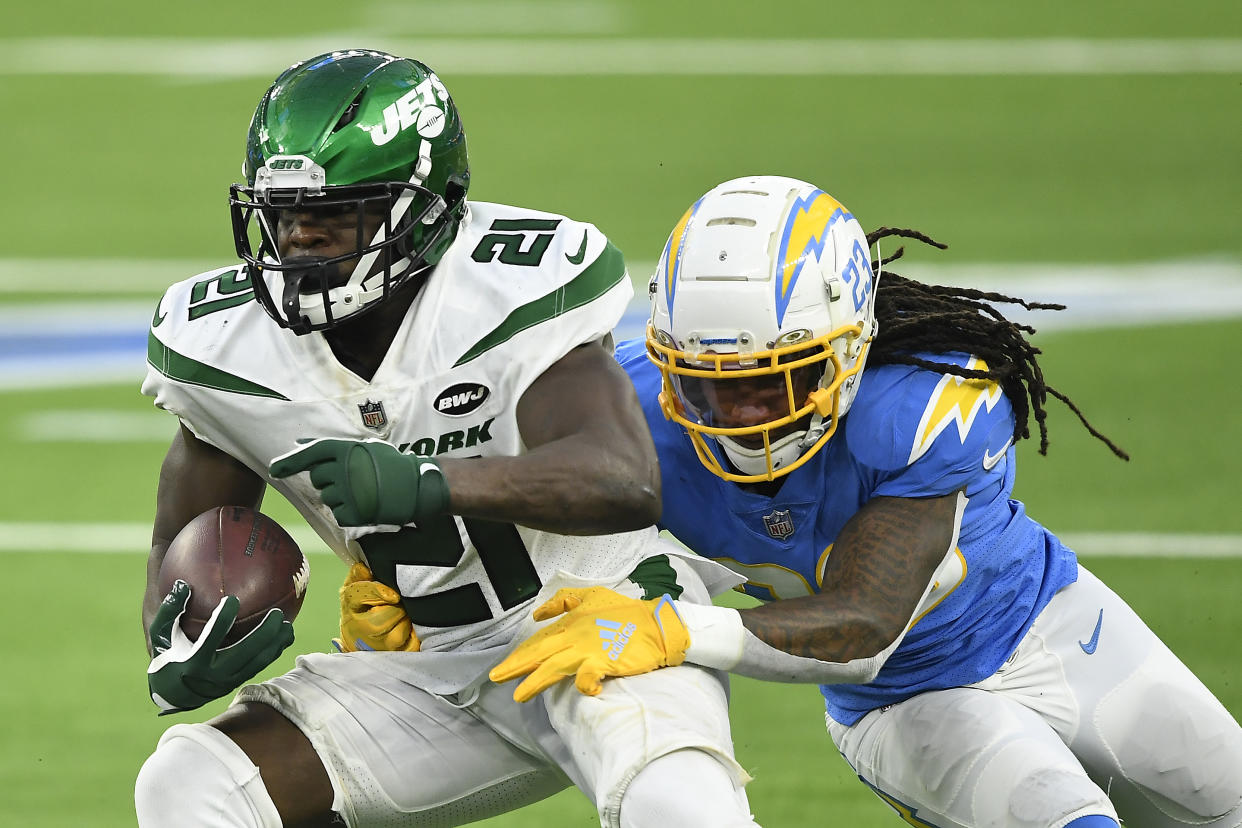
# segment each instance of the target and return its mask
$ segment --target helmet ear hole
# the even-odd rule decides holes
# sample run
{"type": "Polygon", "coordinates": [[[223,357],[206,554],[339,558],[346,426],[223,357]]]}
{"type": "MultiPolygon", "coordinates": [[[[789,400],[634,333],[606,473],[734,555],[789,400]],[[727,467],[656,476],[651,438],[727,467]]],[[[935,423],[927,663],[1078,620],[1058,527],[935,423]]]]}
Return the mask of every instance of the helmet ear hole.
{"type": "Polygon", "coordinates": [[[355,120],[362,100],[366,91],[362,89],[345,109],[333,128],[333,132],[338,132],[355,120]]]}
{"type": "Polygon", "coordinates": [[[446,211],[451,211],[456,207],[464,200],[467,190],[459,181],[451,180],[445,184],[445,193],[444,197],[446,205],[446,211]]]}

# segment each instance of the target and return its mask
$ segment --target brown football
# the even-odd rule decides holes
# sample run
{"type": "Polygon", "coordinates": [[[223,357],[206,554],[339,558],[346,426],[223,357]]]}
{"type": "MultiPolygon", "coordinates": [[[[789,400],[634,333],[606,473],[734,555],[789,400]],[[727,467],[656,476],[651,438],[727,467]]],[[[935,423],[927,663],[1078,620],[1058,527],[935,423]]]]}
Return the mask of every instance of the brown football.
{"type": "Polygon", "coordinates": [[[172,541],[162,562],[159,577],[161,595],[167,594],[176,579],[185,580],[191,587],[191,596],[179,623],[191,641],[197,638],[222,597],[231,594],[239,599],[238,615],[222,646],[233,643],[255,628],[272,608],[282,609],[286,620],[293,621],[302,606],[309,578],[309,564],[295,541],[279,524],[260,512],[241,506],[221,506],[203,513],[186,525],[172,541]]]}

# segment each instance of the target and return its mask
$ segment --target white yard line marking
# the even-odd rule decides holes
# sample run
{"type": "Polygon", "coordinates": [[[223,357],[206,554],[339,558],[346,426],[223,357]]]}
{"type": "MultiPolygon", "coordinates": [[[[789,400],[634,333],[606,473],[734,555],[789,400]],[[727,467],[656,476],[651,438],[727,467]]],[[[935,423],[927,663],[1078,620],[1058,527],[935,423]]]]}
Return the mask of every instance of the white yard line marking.
{"type": "MultiPolygon", "coordinates": [[[[38,552],[143,553],[150,548],[152,527],[148,524],[128,522],[122,523],[77,523],[0,522],[0,552],[38,552]]],[[[305,553],[326,553],[330,551],[307,525],[286,527],[305,553]]]]}
{"type": "MultiPolygon", "coordinates": [[[[37,552],[142,553],[150,547],[151,525],[142,523],[80,523],[0,522],[0,552],[37,552]]],[[[1242,534],[1213,534],[1069,532],[1059,536],[1083,557],[1193,558],[1242,558],[1242,534]]],[[[306,553],[330,553],[325,545],[305,524],[286,528],[306,553]]]]}
{"type": "Polygon", "coordinates": [[[178,419],[164,412],[156,410],[149,399],[140,399],[137,404],[146,406],[145,410],[129,411],[98,409],[54,410],[36,410],[17,418],[11,438],[14,442],[93,443],[155,443],[167,446],[178,428],[178,419]]]}
{"type": "Polygon", "coordinates": [[[1232,534],[1127,533],[1092,532],[1088,533],[1066,533],[1058,535],[1064,542],[1083,556],[1118,557],[1216,558],[1231,558],[1242,557],[1242,535],[1232,534]]]}
{"type": "Polygon", "coordinates": [[[166,287],[173,283],[231,262],[227,261],[215,262],[188,260],[120,259],[44,259],[0,258],[0,293],[27,292],[34,290],[44,293],[63,293],[78,296],[85,292],[105,294],[150,293],[147,311],[153,313],[156,300],[166,287]]]}
{"type": "MultiPolygon", "coordinates": [[[[442,0],[438,2],[419,2],[416,14],[411,14],[411,5],[403,0],[365,3],[360,10],[351,9],[351,16],[367,29],[396,33],[417,31],[421,36],[434,35],[494,34],[500,35],[615,34],[632,27],[635,11],[618,2],[579,0],[442,0]]],[[[358,42],[371,42],[371,36],[360,32],[358,42]]]]}
{"type": "Polygon", "coordinates": [[[684,75],[688,76],[789,75],[956,75],[960,76],[1226,74],[1242,72],[1242,38],[1120,39],[1056,38],[900,39],[601,38],[394,37],[353,32],[295,38],[225,39],[178,37],[39,37],[6,39],[0,54],[0,75],[144,75],[187,78],[273,77],[281,67],[308,56],[365,40],[369,46],[416,56],[446,76],[485,75],[684,75]]]}

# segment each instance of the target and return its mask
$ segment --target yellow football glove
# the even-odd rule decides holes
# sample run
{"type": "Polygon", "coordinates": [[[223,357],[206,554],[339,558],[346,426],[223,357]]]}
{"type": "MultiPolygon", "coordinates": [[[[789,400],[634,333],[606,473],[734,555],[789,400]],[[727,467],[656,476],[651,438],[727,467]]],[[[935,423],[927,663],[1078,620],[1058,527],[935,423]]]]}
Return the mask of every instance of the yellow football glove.
{"type": "Polygon", "coordinates": [[[573,675],[579,692],[593,696],[602,692],[602,678],[636,675],[662,667],[682,664],[691,639],[669,595],[655,600],[640,600],[627,597],[603,587],[562,589],[533,612],[533,619],[540,621],[563,615],[561,619],[537,632],[521,644],[490,672],[490,679],[498,684],[523,675],[527,677],[515,688],[514,699],[524,703],[562,679],[573,675]]]}
{"type": "Polygon", "coordinates": [[[353,652],[361,650],[418,652],[421,644],[402,605],[400,595],[385,584],[372,580],[373,576],[366,564],[355,563],[351,567],[340,590],[341,617],[340,626],[341,637],[332,641],[341,652],[353,652]]]}

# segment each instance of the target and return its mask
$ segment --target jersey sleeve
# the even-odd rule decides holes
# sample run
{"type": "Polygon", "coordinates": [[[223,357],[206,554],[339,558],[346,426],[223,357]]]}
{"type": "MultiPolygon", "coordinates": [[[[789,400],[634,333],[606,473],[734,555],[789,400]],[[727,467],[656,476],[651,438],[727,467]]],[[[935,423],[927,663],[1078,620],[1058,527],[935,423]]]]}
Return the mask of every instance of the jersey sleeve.
{"type": "MultiPolygon", "coordinates": [[[[865,376],[857,401],[846,418],[846,437],[855,460],[873,471],[874,488],[871,496],[934,497],[966,488],[968,494],[1001,481],[1008,465],[1014,426],[1013,408],[999,385],[992,381],[968,379],[912,366],[887,365],[871,369],[865,376]]],[[[965,355],[938,356],[928,358],[981,370],[982,361],[965,355]]]]}
{"type": "Polygon", "coordinates": [[[523,210],[524,219],[498,218],[482,204],[476,221],[482,225],[468,241],[472,261],[486,266],[486,277],[473,279],[473,295],[455,297],[454,301],[471,303],[469,308],[456,309],[464,319],[468,315],[479,325],[455,357],[454,367],[463,366],[501,349],[527,384],[575,347],[600,339],[614,330],[634,294],[622,253],[595,225],[523,210]],[[504,248],[508,238],[521,238],[504,248]],[[486,232],[499,228],[506,232],[486,232]]]}
{"type": "MultiPolygon", "coordinates": [[[[201,363],[185,353],[190,350],[184,320],[188,318],[189,297],[187,284],[183,282],[172,285],[167,289],[157,305],[148,331],[146,373],[141,386],[141,393],[152,398],[156,407],[174,414],[198,439],[207,439],[207,429],[199,422],[203,416],[197,406],[194,391],[201,381],[195,382],[190,370],[201,363]]],[[[204,372],[200,370],[196,373],[201,377],[204,372]]]]}
{"type": "MultiPolygon", "coordinates": [[[[197,438],[227,451],[223,436],[236,427],[211,399],[214,393],[246,399],[288,399],[269,385],[271,378],[254,375],[248,365],[263,365],[261,360],[246,360],[244,356],[263,350],[238,334],[246,319],[262,313],[237,265],[198,275],[169,287],[156,307],[148,333],[146,371],[140,392],[153,398],[155,406],[174,414],[197,438]]],[[[280,363],[274,357],[267,362],[280,363]]]]}
{"type": "Polygon", "coordinates": [[[538,316],[538,305],[541,301],[548,311],[557,314],[566,352],[572,347],[597,340],[612,332],[623,316],[633,295],[633,289],[622,252],[593,225],[574,222],[563,235],[570,248],[580,238],[577,254],[582,260],[574,265],[574,253],[566,249],[558,253],[557,265],[568,270],[564,279],[557,288],[537,301],[531,311],[538,316]]]}
{"type": "Polygon", "coordinates": [[[648,362],[645,339],[639,338],[625,340],[617,344],[615,350],[615,358],[630,377],[637,383],[637,377],[648,362]]]}

